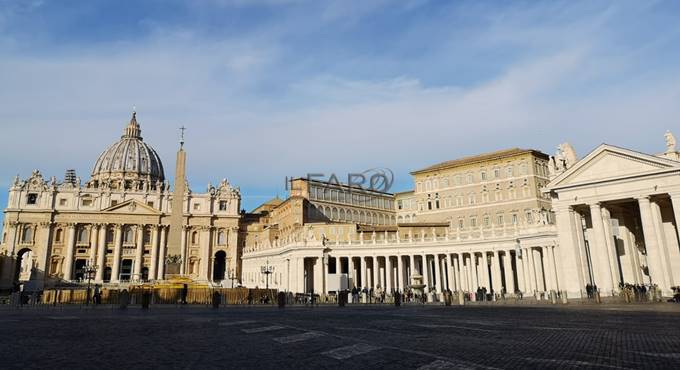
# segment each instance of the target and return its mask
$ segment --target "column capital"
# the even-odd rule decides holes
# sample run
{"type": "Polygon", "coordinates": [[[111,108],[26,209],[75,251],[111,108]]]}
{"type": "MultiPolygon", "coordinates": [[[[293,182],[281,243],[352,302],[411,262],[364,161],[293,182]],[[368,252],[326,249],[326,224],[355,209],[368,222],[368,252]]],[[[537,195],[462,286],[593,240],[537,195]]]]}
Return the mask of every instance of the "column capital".
{"type": "Polygon", "coordinates": [[[634,199],[638,200],[638,202],[650,202],[651,200],[651,196],[649,195],[640,195],[642,196],[638,196],[634,199]]]}
{"type": "Polygon", "coordinates": [[[599,209],[603,208],[603,206],[601,202],[597,202],[589,204],[589,208],[592,209],[599,209]]]}

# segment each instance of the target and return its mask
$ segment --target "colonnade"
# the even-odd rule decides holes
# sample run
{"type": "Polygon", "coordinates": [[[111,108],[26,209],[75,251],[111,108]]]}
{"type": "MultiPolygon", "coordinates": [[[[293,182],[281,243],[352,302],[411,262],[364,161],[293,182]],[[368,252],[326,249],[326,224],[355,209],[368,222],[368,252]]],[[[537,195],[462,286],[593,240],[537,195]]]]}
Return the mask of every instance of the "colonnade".
{"type": "Polygon", "coordinates": [[[335,265],[335,271],[326,270],[329,274],[334,273],[348,274],[350,287],[383,289],[387,292],[403,291],[414,284],[414,275],[420,275],[425,291],[440,293],[447,290],[473,292],[480,288],[486,288],[488,292],[515,294],[519,292],[528,293],[559,290],[559,282],[557,276],[554,251],[555,246],[539,246],[516,249],[501,249],[477,252],[427,252],[415,254],[378,255],[366,256],[337,256],[333,254],[328,258],[336,260],[327,266],[335,265]]]}

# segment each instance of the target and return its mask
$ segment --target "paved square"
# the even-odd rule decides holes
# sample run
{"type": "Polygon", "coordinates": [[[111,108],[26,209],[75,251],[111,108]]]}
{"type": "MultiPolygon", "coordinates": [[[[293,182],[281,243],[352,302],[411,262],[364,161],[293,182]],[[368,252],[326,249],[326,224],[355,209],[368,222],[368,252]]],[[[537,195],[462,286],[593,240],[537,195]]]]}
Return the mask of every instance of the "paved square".
{"type": "Polygon", "coordinates": [[[111,308],[83,309],[76,307],[12,310],[4,308],[0,310],[3,368],[228,368],[388,368],[435,369],[488,368],[598,368],[609,369],[674,368],[680,360],[680,305],[658,306],[538,307],[480,306],[452,307],[430,306],[410,306],[398,308],[389,306],[315,307],[290,307],[282,310],[272,307],[231,307],[214,310],[202,307],[153,307],[146,312],[134,307],[124,311],[111,308]]]}

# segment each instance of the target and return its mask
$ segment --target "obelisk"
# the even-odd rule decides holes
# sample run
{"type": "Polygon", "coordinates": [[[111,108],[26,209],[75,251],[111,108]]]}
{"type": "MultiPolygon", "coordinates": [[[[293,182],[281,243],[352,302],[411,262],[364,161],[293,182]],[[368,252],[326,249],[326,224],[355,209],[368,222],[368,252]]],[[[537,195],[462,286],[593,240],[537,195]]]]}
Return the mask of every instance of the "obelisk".
{"type": "Polygon", "coordinates": [[[166,279],[182,275],[184,271],[182,267],[186,264],[185,255],[182,250],[186,246],[182,240],[183,236],[184,216],[184,197],[186,190],[186,177],[185,173],[186,159],[186,153],[183,149],[185,127],[181,127],[181,132],[180,147],[177,153],[173,194],[171,204],[170,225],[167,248],[166,269],[166,279]]]}

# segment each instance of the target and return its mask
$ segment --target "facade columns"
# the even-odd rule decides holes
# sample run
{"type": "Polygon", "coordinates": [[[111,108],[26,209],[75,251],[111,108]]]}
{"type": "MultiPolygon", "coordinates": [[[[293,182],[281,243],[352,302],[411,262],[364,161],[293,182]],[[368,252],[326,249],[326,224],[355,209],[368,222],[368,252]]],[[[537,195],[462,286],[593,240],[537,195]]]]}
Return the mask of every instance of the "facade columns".
{"type": "Polygon", "coordinates": [[[209,275],[211,266],[211,229],[208,227],[199,230],[200,258],[201,259],[199,273],[199,279],[207,281],[211,280],[209,275]]]}
{"type": "Polygon", "coordinates": [[[69,224],[67,228],[68,229],[67,233],[68,235],[66,247],[66,253],[64,262],[63,275],[63,279],[69,281],[73,279],[73,263],[75,248],[75,242],[76,224],[69,224]]]}
{"type": "Polygon", "coordinates": [[[166,254],[167,249],[166,242],[167,227],[161,224],[159,229],[160,233],[160,244],[158,250],[157,272],[156,275],[157,280],[164,280],[164,273],[166,254]]]}
{"type": "Polygon", "coordinates": [[[122,225],[117,224],[113,227],[115,228],[114,243],[114,250],[112,271],[111,280],[113,282],[120,282],[120,270],[122,247],[122,225]]]}
{"type": "Polygon", "coordinates": [[[415,273],[415,257],[412,253],[409,257],[410,258],[409,265],[409,272],[407,275],[407,283],[404,285],[408,285],[412,283],[412,278],[415,273]]]}
{"type": "Polygon", "coordinates": [[[99,229],[98,241],[98,245],[97,259],[96,266],[97,268],[95,276],[95,282],[103,282],[104,271],[106,267],[105,265],[106,257],[106,242],[107,226],[106,224],[102,224],[99,229]]]}
{"type": "Polygon", "coordinates": [[[141,272],[143,264],[144,243],[143,239],[145,231],[144,229],[144,225],[137,225],[136,230],[136,238],[135,261],[133,275],[138,282],[142,280],[141,272]]]}
{"type": "Polygon", "coordinates": [[[454,268],[455,277],[456,281],[455,288],[456,291],[463,290],[464,288],[463,280],[461,278],[461,271],[460,262],[461,256],[460,254],[456,254],[456,256],[453,261],[455,264],[455,270],[454,268]]]}
{"type": "Polygon", "coordinates": [[[157,275],[158,257],[158,243],[159,225],[155,225],[152,227],[151,244],[150,248],[151,248],[148,279],[151,280],[156,280],[157,278],[156,273],[157,275]]]}
{"type": "MultiPolygon", "coordinates": [[[[605,234],[605,230],[601,206],[599,203],[590,205],[592,223],[595,242],[595,245],[590,245],[592,253],[596,254],[593,259],[597,261],[593,267],[595,278],[595,285],[598,285],[599,289],[607,295],[611,294],[614,288],[612,278],[612,269],[610,264],[607,239],[609,237],[605,234]]],[[[653,229],[653,225],[651,222],[651,210],[649,210],[649,204],[646,205],[650,213],[650,222],[649,226],[653,229]]],[[[654,236],[654,232],[650,235],[654,236]]],[[[647,229],[644,230],[646,234],[647,229]]]]}
{"type": "Polygon", "coordinates": [[[91,226],[89,235],[90,245],[90,254],[88,263],[93,267],[96,263],[96,257],[98,246],[98,241],[99,225],[95,224],[91,226]]]}

